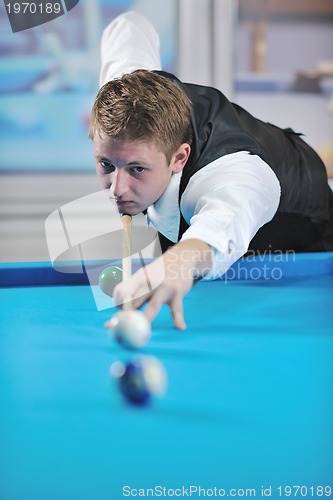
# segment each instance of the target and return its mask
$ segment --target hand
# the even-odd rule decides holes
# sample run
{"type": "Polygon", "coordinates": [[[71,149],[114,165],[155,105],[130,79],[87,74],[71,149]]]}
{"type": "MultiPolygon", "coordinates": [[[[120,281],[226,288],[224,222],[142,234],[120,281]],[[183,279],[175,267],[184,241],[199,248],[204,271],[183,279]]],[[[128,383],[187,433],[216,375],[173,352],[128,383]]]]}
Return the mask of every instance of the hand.
{"type": "Polygon", "coordinates": [[[117,305],[121,305],[130,298],[134,307],[138,308],[147,302],[145,313],[149,321],[153,320],[159,312],[163,304],[167,304],[170,308],[175,327],[182,330],[186,329],[183,308],[183,299],[191,289],[195,279],[204,276],[209,270],[211,266],[211,249],[205,242],[192,239],[178,243],[153,262],[135,273],[131,278],[116,286],[114,293],[114,300],[117,305]]]}

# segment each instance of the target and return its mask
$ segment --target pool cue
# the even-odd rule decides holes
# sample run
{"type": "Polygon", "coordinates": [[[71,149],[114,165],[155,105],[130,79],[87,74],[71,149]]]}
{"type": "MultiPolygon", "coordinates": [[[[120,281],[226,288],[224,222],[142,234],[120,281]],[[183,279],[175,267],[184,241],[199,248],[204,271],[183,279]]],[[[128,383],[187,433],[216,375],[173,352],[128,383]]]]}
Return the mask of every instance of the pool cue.
{"type": "MultiPolygon", "coordinates": [[[[131,277],[132,271],[132,263],[131,259],[132,251],[132,216],[123,214],[122,217],[123,230],[122,247],[122,269],[123,281],[125,281],[131,277]]],[[[132,301],[131,297],[126,297],[123,306],[123,310],[130,310],[133,308],[132,301]]]]}

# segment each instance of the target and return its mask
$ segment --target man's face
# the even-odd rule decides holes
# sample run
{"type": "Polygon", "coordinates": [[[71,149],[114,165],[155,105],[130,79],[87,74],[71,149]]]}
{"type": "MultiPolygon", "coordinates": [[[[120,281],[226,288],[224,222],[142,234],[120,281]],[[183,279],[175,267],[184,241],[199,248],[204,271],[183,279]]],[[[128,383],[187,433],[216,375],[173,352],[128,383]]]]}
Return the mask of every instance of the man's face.
{"type": "Polygon", "coordinates": [[[187,160],[180,162],[177,154],[173,156],[169,165],[165,156],[152,142],[139,142],[117,141],[105,135],[96,133],[94,139],[94,153],[96,165],[97,175],[101,184],[104,189],[110,189],[111,197],[115,199],[120,213],[125,213],[129,215],[135,215],[141,212],[157,201],[168,186],[171,176],[182,169],[187,160]]]}

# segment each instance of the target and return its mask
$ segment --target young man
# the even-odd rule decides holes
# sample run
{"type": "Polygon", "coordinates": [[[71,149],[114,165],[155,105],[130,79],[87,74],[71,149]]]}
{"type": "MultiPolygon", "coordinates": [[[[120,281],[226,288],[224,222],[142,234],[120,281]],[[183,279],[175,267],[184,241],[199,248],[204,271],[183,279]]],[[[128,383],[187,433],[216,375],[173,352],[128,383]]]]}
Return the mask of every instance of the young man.
{"type": "Polygon", "coordinates": [[[259,252],[289,251],[333,251],[333,195],[328,185],[325,167],[314,151],[291,129],[283,130],[257,119],[238,106],[229,102],[223,94],[212,88],[182,83],[172,75],[161,71],[158,49],[158,36],[149,22],[139,14],[129,12],[114,20],[103,33],[101,87],[93,107],[89,135],[93,139],[97,173],[103,187],[110,190],[120,212],[133,215],[147,210],[147,218],[159,232],[163,255],[115,289],[115,299],[120,305],[128,294],[133,297],[135,308],[147,302],[146,315],[151,320],[157,315],[162,304],[169,304],[176,328],[184,329],[183,300],[197,278],[214,279],[225,273],[232,264],[249,250],[259,252]]]}

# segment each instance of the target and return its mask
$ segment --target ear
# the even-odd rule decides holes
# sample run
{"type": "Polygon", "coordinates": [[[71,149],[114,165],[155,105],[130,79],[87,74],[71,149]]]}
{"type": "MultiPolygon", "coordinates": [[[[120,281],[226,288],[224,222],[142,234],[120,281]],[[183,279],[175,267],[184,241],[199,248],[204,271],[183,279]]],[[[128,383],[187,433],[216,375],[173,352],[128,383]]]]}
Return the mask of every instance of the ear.
{"type": "Polygon", "coordinates": [[[171,160],[170,165],[172,172],[173,173],[177,173],[181,172],[185,165],[190,155],[191,149],[190,145],[186,143],[182,143],[179,147],[176,152],[172,155],[172,159],[171,160]]]}

